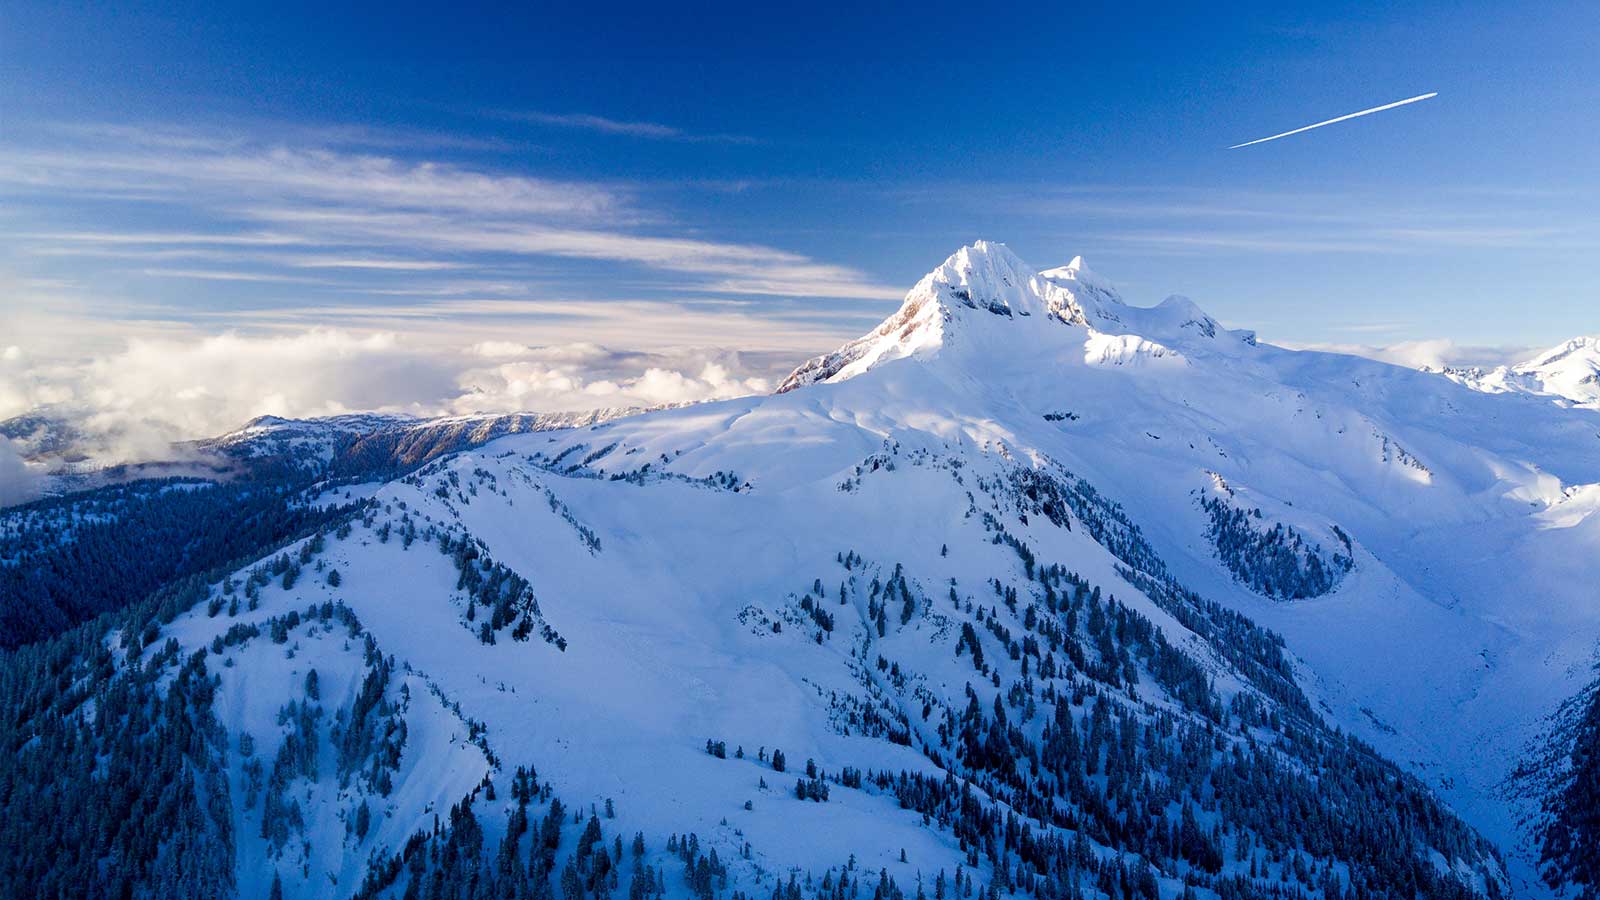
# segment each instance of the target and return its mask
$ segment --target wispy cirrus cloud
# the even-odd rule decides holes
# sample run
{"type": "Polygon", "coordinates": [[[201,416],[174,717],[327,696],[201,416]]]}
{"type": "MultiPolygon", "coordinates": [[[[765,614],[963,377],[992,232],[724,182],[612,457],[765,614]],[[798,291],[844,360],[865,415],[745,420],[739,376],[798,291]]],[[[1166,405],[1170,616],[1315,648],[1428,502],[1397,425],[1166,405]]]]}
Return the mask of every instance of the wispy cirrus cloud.
{"type": "Polygon", "coordinates": [[[314,256],[291,259],[288,264],[298,268],[321,269],[363,269],[389,271],[416,272],[451,270],[461,268],[463,264],[433,260],[357,258],[343,257],[314,256]]]}
{"type": "Polygon", "coordinates": [[[143,275],[162,278],[173,278],[212,281],[301,284],[327,284],[328,282],[316,279],[269,273],[207,269],[188,269],[147,268],[140,270],[143,275]]]}
{"type": "Polygon", "coordinates": [[[622,120],[588,113],[554,113],[539,111],[499,111],[493,114],[499,118],[561,128],[575,129],[605,134],[659,140],[695,142],[746,144],[758,143],[755,138],[739,134],[689,132],[677,127],[654,122],[622,120]]]}
{"type": "Polygon", "coordinates": [[[273,247],[308,243],[306,238],[288,234],[171,232],[124,231],[120,232],[86,230],[81,231],[17,232],[12,237],[44,244],[64,244],[62,252],[71,252],[71,245],[78,244],[92,245],[199,246],[262,246],[273,247]]]}
{"type": "Polygon", "coordinates": [[[1138,248],[1148,252],[1173,253],[1219,251],[1265,254],[1409,254],[1428,247],[1457,249],[1516,248],[1553,251],[1600,249],[1600,235],[1577,225],[1468,228],[1441,226],[1383,227],[1365,223],[1333,230],[1306,229],[1236,230],[1212,228],[1188,230],[1153,228],[1146,230],[1108,230],[1097,234],[1097,240],[1138,248]]]}
{"type": "Polygon", "coordinates": [[[316,148],[297,148],[274,144],[240,146],[212,143],[193,150],[133,145],[11,150],[0,155],[0,185],[73,193],[98,192],[159,198],[168,203],[213,200],[218,193],[240,196],[314,199],[321,202],[354,204],[364,208],[419,208],[480,214],[585,216],[619,218],[625,203],[614,189],[592,184],[565,182],[521,175],[492,174],[439,162],[412,162],[389,157],[316,148]],[[194,193],[174,196],[173,188],[194,193]]]}
{"type": "Polygon", "coordinates": [[[594,228],[565,228],[518,222],[463,223],[456,219],[425,213],[364,215],[346,212],[331,215],[322,209],[280,208],[249,210],[249,214],[276,227],[302,229],[330,244],[368,245],[407,241],[433,249],[460,253],[505,254],[633,263],[668,272],[721,277],[689,283],[690,289],[723,293],[895,300],[904,295],[902,290],[868,283],[860,273],[848,267],[817,262],[803,255],[759,245],[633,234],[594,228]]]}
{"type": "MultiPolygon", "coordinates": [[[[415,346],[464,345],[498,341],[517,335],[539,344],[596,343],[642,351],[665,352],[684,347],[724,347],[777,356],[795,363],[866,331],[880,319],[876,311],[861,310],[853,316],[792,305],[776,310],[745,300],[664,300],[625,298],[602,301],[547,295],[527,299],[514,283],[448,282],[429,292],[407,292],[408,302],[399,305],[382,302],[390,294],[377,292],[370,300],[206,311],[182,327],[195,337],[226,330],[249,335],[291,333],[326,326],[353,333],[389,333],[407,336],[415,346]]],[[[158,320],[165,311],[151,308],[145,315],[158,320]]]]}
{"type": "MultiPolygon", "coordinates": [[[[385,286],[369,279],[502,268],[508,260],[584,260],[623,264],[657,276],[659,290],[787,297],[897,299],[901,291],[875,284],[860,271],[761,244],[704,238],[663,212],[645,207],[627,186],[557,179],[316,147],[293,147],[258,140],[121,129],[115,141],[94,140],[94,130],[46,146],[0,147],[0,191],[47,211],[58,227],[15,230],[16,251],[24,255],[158,261],[186,258],[219,264],[215,270],[165,265],[138,267],[126,271],[152,277],[291,284],[301,282],[308,267],[336,273],[352,291],[385,286]],[[156,208],[187,222],[183,228],[111,227],[131,206],[156,208]],[[85,227],[60,226],[65,203],[85,227]]],[[[649,126],[600,120],[620,127],[649,126]]]]}

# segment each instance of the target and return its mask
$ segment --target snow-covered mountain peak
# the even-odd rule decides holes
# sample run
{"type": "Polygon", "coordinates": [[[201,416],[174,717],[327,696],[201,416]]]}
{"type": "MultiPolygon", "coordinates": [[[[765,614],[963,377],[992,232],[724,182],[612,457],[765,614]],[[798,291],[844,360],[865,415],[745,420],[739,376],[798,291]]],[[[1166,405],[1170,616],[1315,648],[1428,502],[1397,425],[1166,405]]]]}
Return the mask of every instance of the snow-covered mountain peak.
{"type": "Polygon", "coordinates": [[[1579,336],[1563,342],[1522,363],[1492,368],[1445,368],[1442,374],[1470,388],[1488,393],[1521,393],[1547,397],[1559,401],[1592,408],[1600,408],[1600,336],[1579,336]]]}
{"type": "Polygon", "coordinates": [[[953,347],[962,359],[987,371],[995,362],[1037,352],[1043,365],[1074,346],[1085,349],[1090,360],[1105,357],[1092,346],[1100,336],[1116,336],[1119,346],[1144,345],[1137,338],[1172,347],[1202,340],[1208,348],[1222,336],[1232,344],[1253,344],[1253,333],[1228,332],[1187,298],[1174,296],[1155,308],[1129,307],[1110,280],[1092,271],[1078,255],[1066,265],[1037,272],[1003,244],[981,240],[956,251],[912,288],[899,310],[871,332],[797,368],[778,389],[782,393],[807,384],[848,379],[889,360],[913,356],[931,356],[953,347]]]}
{"type": "Polygon", "coordinates": [[[1559,367],[1564,370],[1569,368],[1592,367],[1600,364],[1600,335],[1574,337],[1548,350],[1531,360],[1515,367],[1519,370],[1548,369],[1559,367]]]}
{"type": "Polygon", "coordinates": [[[1084,324],[1086,310],[1078,295],[1088,293],[1097,309],[1102,301],[1119,306],[1122,301],[1108,281],[1089,271],[1079,256],[1066,266],[1038,273],[1005,245],[987,241],[978,241],[955,252],[919,282],[908,295],[907,302],[938,302],[955,316],[966,316],[968,309],[1012,319],[1039,315],[1073,324],[1084,324]]]}
{"type": "Polygon", "coordinates": [[[1005,245],[987,241],[977,241],[956,251],[909,290],[900,308],[870,332],[828,354],[814,358],[801,365],[778,387],[779,394],[812,383],[848,379],[869,369],[881,362],[934,351],[944,346],[949,332],[966,328],[952,325],[959,320],[992,316],[1010,319],[1046,313],[1047,303],[1039,294],[1039,278],[1005,245]]]}
{"type": "MultiPolygon", "coordinates": [[[[973,344],[1014,346],[1022,332],[1060,329],[1063,336],[1079,327],[1116,326],[1122,321],[1123,301],[1109,281],[1088,270],[1080,256],[1067,265],[1040,272],[1024,262],[1004,244],[981,240],[961,248],[921,279],[908,293],[900,309],[867,335],[848,343],[832,353],[807,361],[778,388],[781,393],[806,384],[847,379],[890,359],[930,353],[954,343],[972,348],[973,344]]],[[[1035,338],[1052,345],[1060,338],[1035,338]]],[[[1080,330],[1074,335],[1081,341],[1086,334],[1080,330]]]]}
{"type": "Polygon", "coordinates": [[[1581,336],[1566,341],[1534,358],[1511,369],[1512,377],[1542,393],[1553,395],[1581,405],[1600,406],[1600,336],[1581,336]]]}
{"type": "Polygon", "coordinates": [[[1027,266],[1006,244],[980,239],[955,251],[938,267],[928,274],[931,278],[947,272],[971,272],[981,269],[992,271],[1007,270],[1020,275],[1031,274],[1027,266]]]}
{"type": "Polygon", "coordinates": [[[1076,255],[1066,265],[1046,270],[1040,273],[1044,277],[1076,278],[1083,274],[1090,273],[1082,255],[1076,255]]]}
{"type": "Polygon", "coordinates": [[[1075,257],[1066,265],[1044,270],[1038,273],[1040,277],[1046,280],[1059,283],[1076,283],[1084,288],[1103,293],[1121,303],[1121,299],[1112,281],[1099,274],[1088,267],[1083,257],[1080,255],[1075,257]]]}

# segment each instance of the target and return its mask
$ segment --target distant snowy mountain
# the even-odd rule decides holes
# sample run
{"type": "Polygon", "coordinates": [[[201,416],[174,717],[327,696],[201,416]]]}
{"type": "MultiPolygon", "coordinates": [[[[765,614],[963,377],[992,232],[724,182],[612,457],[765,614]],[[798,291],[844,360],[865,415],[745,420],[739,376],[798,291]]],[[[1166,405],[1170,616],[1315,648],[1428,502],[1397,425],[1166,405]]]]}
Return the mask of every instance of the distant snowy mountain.
{"type": "Polygon", "coordinates": [[[251,465],[274,464],[338,477],[411,468],[444,454],[475,446],[509,434],[540,432],[592,425],[645,411],[632,407],[599,409],[578,412],[489,414],[428,418],[400,415],[357,414],[309,419],[288,419],[270,416],[259,417],[233,432],[179,448],[219,455],[251,465]]]}
{"type": "Polygon", "coordinates": [[[1487,369],[1476,367],[1437,370],[1451,379],[1476,390],[1491,393],[1519,393],[1552,398],[1582,407],[1600,410],[1600,336],[1586,336],[1572,339],[1520,364],[1487,369]]]}
{"type": "MultiPolygon", "coordinates": [[[[408,896],[799,898],[1090,897],[1541,897],[1538,828],[1556,771],[1526,790],[1556,713],[1589,685],[1600,632],[1600,412],[1524,402],[1364,358],[1276,348],[1220,324],[1184,297],[1136,308],[1081,261],[1037,272],[998,243],[962,248],[912,288],[900,309],[867,335],[800,366],[775,394],[584,422],[259,422],[210,446],[293,461],[379,460],[314,501],[365,500],[361,512],[147,608],[58,678],[118,678],[171,691],[198,721],[181,845],[207,846],[200,882],[245,897],[408,896]]],[[[48,691],[36,702],[56,725],[82,713],[80,693],[48,691]]]]}
{"type": "Polygon", "coordinates": [[[50,457],[70,463],[80,461],[79,446],[83,436],[68,418],[39,411],[35,411],[0,421],[0,437],[17,442],[30,458],[40,459],[50,457]]]}
{"type": "Polygon", "coordinates": [[[155,459],[111,465],[96,461],[91,440],[78,429],[67,411],[28,414],[0,421],[0,435],[17,441],[25,459],[48,472],[46,494],[57,495],[143,479],[166,477],[234,477],[280,470],[305,475],[348,477],[397,471],[509,434],[554,430],[589,425],[646,411],[636,406],[570,412],[490,414],[436,417],[367,413],[300,419],[263,415],[228,433],[214,437],[177,443],[155,459]]]}

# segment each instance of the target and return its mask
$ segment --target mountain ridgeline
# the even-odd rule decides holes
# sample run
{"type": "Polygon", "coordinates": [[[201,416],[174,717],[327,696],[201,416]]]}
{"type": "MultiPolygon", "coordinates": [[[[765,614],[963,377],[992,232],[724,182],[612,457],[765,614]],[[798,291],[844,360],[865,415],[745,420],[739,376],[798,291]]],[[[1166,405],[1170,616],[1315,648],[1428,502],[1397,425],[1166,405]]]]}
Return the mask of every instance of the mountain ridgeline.
{"type": "Polygon", "coordinates": [[[867,335],[801,365],[776,394],[623,416],[430,432],[396,420],[262,421],[214,446],[259,468],[228,483],[139,482],[6,511],[0,565],[17,631],[0,672],[0,803],[7,832],[0,891],[8,896],[481,898],[811,900],[1505,897],[1595,891],[1591,672],[1600,615],[1573,574],[1597,575],[1600,413],[1345,356],[1283,351],[1221,324],[1184,297],[1135,308],[1082,262],[1036,272],[998,244],[963,248],[911,290],[900,310],[867,335]],[[139,566],[139,534],[163,543],[139,566]],[[1492,548],[1518,570],[1478,562],[1492,548]],[[1536,787],[1505,798],[1509,778],[1536,787]]]}

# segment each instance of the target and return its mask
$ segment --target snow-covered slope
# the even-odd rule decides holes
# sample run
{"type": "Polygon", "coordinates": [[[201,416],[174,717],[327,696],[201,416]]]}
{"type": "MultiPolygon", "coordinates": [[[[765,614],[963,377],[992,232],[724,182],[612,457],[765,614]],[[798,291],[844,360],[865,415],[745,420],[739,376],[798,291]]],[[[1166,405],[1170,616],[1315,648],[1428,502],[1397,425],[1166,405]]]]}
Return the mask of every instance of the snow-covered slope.
{"type": "Polygon", "coordinates": [[[1448,368],[1441,370],[1444,375],[1475,390],[1493,393],[1519,393],[1545,397],[1592,409],[1600,409],[1600,336],[1584,336],[1571,339],[1523,363],[1490,369],[1476,368],[1448,368]]]}
{"type": "MultiPolygon", "coordinates": [[[[470,792],[491,843],[504,835],[518,766],[532,766],[570,808],[602,810],[606,835],[643,835],[627,873],[666,863],[669,834],[717,851],[731,889],[765,897],[793,873],[811,894],[845,876],[941,890],[958,869],[1002,894],[1033,884],[1096,886],[1117,861],[1150,868],[1159,894],[1262,890],[1286,877],[1312,895],[1353,878],[1373,890],[1539,892],[1524,819],[1538,798],[1506,796],[1505,782],[1558,704],[1586,683],[1600,633],[1599,414],[1477,392],[1432,375],[1347,356],[1281,350],[1221,325],[1184,297],[1137,309],[1080,262],[1036,273],[999,244],[963,248],[913,288],[901,309],[868,335],[800,367],[776,394],[639,415],[572,429],[504,436],[380,487],[364,520],[243,571],[161,634],[214,654],[220,720],[257,749],[228,757],[243,895],[264,897],[274,872],[290,897],[349,887],[470,792]],[[297,739],[338,747],[370,680],[402,749],[349,748],[353,777],[327,761],[284,773],[278,795],[298,798],[300,824],[278,840],[247,791],[297,739]],[[310,670],[319,672],[321,718],[302,718],[310,670]],[[1504,861],[1438,806],[1429,788],[1497,848],[1504,861]],[[347,825],[364,802],[376,823],[359,839],[347,825]],[[1358,736],[1420,780],[1406,779],[1343,733],[1358,736]]],[[[673,897],[691,891],[675,873],[662,886],[673,897]]]]}

